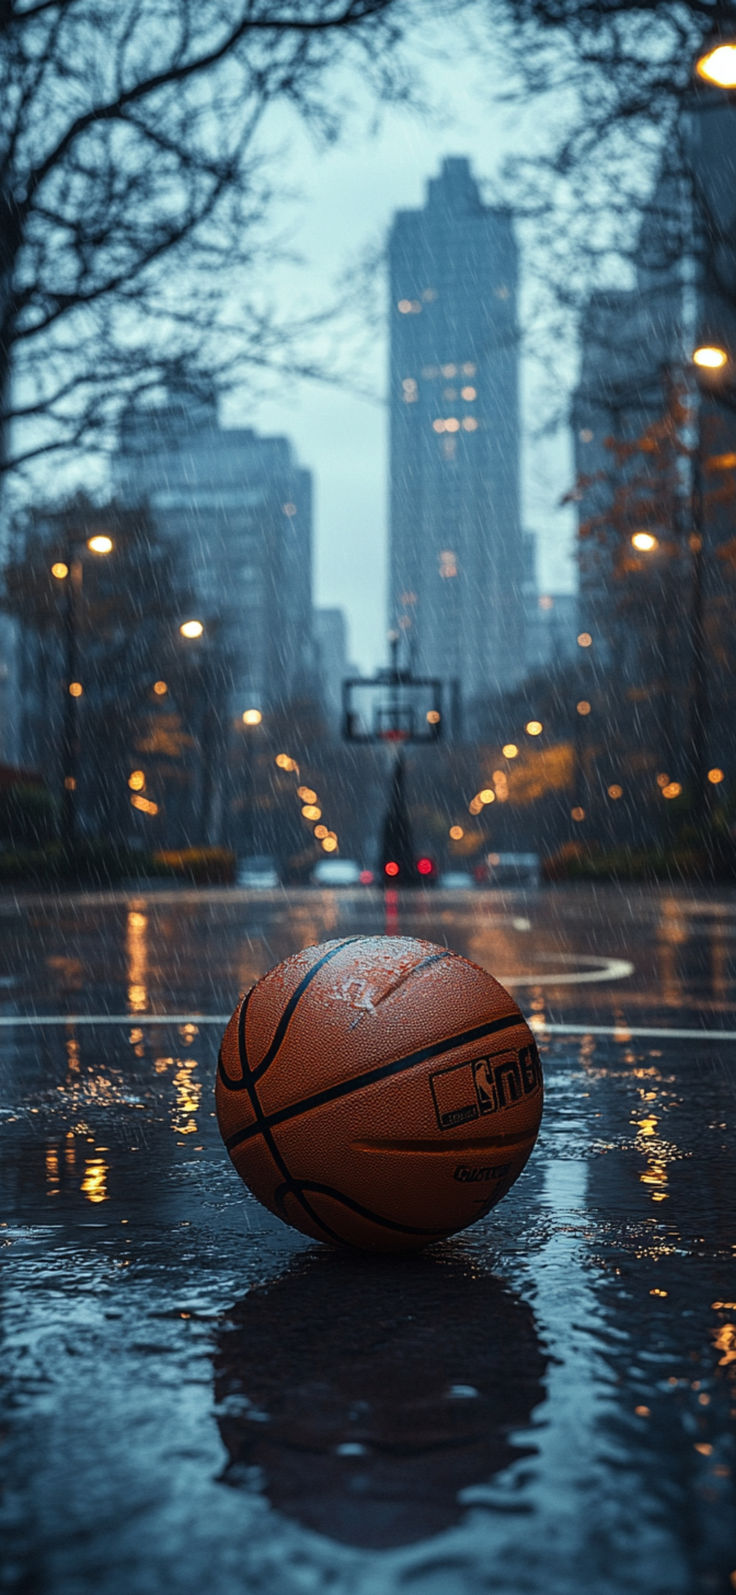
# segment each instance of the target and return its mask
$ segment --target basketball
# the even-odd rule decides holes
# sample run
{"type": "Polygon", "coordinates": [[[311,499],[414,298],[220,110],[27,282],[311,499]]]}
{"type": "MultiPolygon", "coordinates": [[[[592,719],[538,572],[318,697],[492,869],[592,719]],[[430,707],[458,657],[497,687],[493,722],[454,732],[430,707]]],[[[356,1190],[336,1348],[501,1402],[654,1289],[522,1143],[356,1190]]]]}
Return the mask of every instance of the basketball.
{"type": "Polygon", "coordinates": [[[219,1127],[232,1162],[249,1190],[272,1213],[313,1239],[381,1252],[416,1250],[467,1227],[492,1209],[519,1176],[534,1146],[542,1114],[543,1086],[537,1046],[512,996],[488,973],[451,950],[410,937],[358,936],[306,948],[268,971],[239,1003],[225,1031],[218,1060],[216,1105],[219,1127]]]}

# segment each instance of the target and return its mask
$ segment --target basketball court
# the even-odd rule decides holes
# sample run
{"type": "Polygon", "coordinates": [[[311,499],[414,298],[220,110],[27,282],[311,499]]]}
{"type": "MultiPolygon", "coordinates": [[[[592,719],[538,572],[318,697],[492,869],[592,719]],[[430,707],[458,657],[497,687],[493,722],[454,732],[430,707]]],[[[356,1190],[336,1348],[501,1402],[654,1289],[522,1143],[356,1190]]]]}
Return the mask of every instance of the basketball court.
{"type": "Polygon", "coordinates": [[[8,1492],[0,1513],[8,1589],[62,1595],[211,1590],[292,1595],[323,1588],[346,1595],[545,1591],[545,1595],[619,1595],[622,1571],[636,1595],[725,1590],[736,1567],[732,1412],[736,1404],[733,1135],[736,1100],[736,897],[727,894],[576,889],[539,892],[438,893],[179,891],[1,902],[0,1113],[8,1492]],[[387,928],[452,946],[506,983],[533,1027],[545,1067],[546,1107],[538,1144],[522,1177],[484,1221],[408,1263],[346,1256],[312,1244],[251,1201],[227,1160],[217,1131],[212,1094],[218,1043],[239,991],[300,945],[387,928]]]}

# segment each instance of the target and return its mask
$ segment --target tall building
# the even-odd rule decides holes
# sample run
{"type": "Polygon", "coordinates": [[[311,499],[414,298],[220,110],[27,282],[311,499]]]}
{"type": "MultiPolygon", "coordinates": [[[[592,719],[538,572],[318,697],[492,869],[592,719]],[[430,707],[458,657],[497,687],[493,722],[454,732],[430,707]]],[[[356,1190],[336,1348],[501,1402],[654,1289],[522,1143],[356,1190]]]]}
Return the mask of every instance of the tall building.
{"type": "Polygon", "coordinates": [[[467,158],[445,158],[440,175],[429,182],[425,208],[396,214],[390,237],[390,625],[402,631],[413,670],[458,683],[464,700],[510,687],[524,671],[524,565],[519,503],[519,427],[517,303],[518,255],[509,210],[484,206],[467,158]]]}
{"type": "Polygon", "coordinates": [[[251,428],[220,428],[215,399],[171,392],[165,405],[132,407],[123,420],[114,468],[115,491],[126,505],[146,500],[159,531],[174,542],[180,555],[182,588],[216,639],[218,651],[229,663],[228,711],[236,717],[250,706],[264,711],[302,693],[314,674],[312,594],[312,502],[310,473],[299,467],[288,439],[259,437],[251,428]]]}
{"type": "MultiPolygon", "coordinates": [[[[684,773],[698,677],[707,674],[708,715],[713,765],[726,765],[723,723],[734,721],[716,710],[733,701],[735,588],[733,552],[736,435],[736,194],[724,171],[736,136],[736,106],[715,103],[692,111],[666,154],[641,226],[631,289],[597,291],[589,299],[581,324],[581,374],[573,411],[579,517],[580,627],[591,635],[597,666],[615,674],[622,723],[626,718],[629,740],[647,744],[662,769],[684,773]],[[727,360],[721,371],[699,373],[691,354],[702,343],[724,348],[727,360]],[[703,627],[693,624],[694,605],[702,605],[703,627]]],[[[736,740],[728,732],[735,759],[736,740]]]]}
{"type": "Polygon", "coordinates": [[[346,618],[343,609],[330,607],[317,609],[313,612],[318,673],[322,700],[329,723],[334,732],[339,732],[342,712],[342,681],[350,672],[348,657],[348,639],[346,618]]]}

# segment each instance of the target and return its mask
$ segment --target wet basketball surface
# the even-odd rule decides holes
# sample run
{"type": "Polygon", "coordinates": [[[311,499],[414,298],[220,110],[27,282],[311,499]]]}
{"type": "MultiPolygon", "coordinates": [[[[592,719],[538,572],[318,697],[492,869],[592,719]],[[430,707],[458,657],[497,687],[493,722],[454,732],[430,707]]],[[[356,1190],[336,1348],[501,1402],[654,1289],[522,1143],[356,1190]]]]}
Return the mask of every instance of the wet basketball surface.
{"type": "Polygon", "coordinates": [[[364,894],[168,894],[0,903],[3,1368],[4,1564],[0,1587],[40,1595],[207,1590],[292,1595],[308,1590],[433,1594],[729,1591],[736,1566],[734,1415],[736,1404],[736,1204],[733,1139],[736,1099],[736,897],[668,892],[574,892],[390,899],[364,894]],[[377,1260],[329,1251],[286,1229],[249,1199],[224,1155],[213,1114],[212,1085],[222,1022],[240,991],[272,963],[310,941],[384,929],[445,941],[506,980],[537,1029],[548,1088],[542,1132],[529,1166],[499,1207],[471,1230],[410,1260],[377,1260]]]}

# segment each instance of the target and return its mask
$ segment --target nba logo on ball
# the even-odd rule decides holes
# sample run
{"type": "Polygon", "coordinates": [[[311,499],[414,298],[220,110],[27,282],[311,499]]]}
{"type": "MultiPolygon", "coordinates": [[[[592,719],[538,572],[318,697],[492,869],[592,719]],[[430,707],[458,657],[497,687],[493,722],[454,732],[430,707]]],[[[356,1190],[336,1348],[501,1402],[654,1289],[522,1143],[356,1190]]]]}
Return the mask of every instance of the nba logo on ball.
{"type": "Polygon", "coordinates": [[[519,1176],[534,1146],[542,1114],[543,1082],[535,1039],[511,996],[491,975],[453,951],[411,937],[351,937],[304,949],[266,973],[238,1005],[225,1031],[218,1061],[216,1104],[219,1126],[234,1167],[255,1197],[281,1219],[313,1238],[374,1251],[413,1251],[467,1227],[494,1207],[519,1176]]]}

